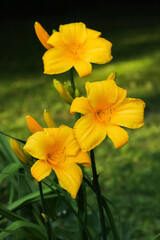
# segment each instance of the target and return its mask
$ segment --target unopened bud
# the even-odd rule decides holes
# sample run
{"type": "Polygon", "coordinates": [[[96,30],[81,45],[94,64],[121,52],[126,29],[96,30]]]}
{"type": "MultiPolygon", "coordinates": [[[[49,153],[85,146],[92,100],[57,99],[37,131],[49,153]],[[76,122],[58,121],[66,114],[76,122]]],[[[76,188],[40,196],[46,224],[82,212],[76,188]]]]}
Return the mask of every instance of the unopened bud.
{"type": "Polygon", "coordinates": [[[50,113],[46,110],[44,110],[43,117],[44,115],[44,119],[49,129],[50,128],[55,128],[56,126],[54,121],[50,113]]]}
{"type": "Polygon", "coordinates": [[[43,46],[47,49],[48,49],[52,48],[53,47],[49,44],[47,42],[50,36],[49,35],[46,31],[41,25],[40,23],[36,22],[35,21],[35,26],[34,24],[36,34],[39,40],[43,46]]]}
{"type": "Polygon", "coordinates": [[[115,80],[116,74],[115,72],[111,72],[107,79],[108,80],[115,80]]]}
{"type": "Polygon", "coordinates": [[[63,84],[58,81],[55,79],[54,78],[53,83],[60,96],[66,103],[71,104],[73,100],[72,96],[70,94],[67,90],[63,85],[63,84]]]}
{"type": "Polygon", "coordinates": [[[30,156],[29,158],[28,155],[26,155],[19,145],[17,141],[14,139],[10,139],[10,145],[12,150],[16,156],[18,160],[22,163],[26,165],[33,165],[31,158],[32,159],[30,156]]]}
{"type": "Polygon", "coordinates": [[[43,129],[36,121],[36,120],[29,115],[27,117],[26,115],[26,120],[28,127],[32,134],[38,131],[43,131],[43,129]]]}

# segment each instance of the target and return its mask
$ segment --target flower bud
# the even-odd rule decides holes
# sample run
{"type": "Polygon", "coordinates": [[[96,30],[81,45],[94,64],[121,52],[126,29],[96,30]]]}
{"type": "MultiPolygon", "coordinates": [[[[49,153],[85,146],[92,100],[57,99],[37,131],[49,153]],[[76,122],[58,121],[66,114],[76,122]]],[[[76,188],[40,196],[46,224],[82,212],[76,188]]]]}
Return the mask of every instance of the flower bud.
{"type": "Polygon", "coordinates": [[[78,97],[80,96],[80,93],[78,89],[76,87],[75,92],[75,96],[78,97]]]}
{"type": "Polygon", "coordinates": [[[50,128],[55,128],[56,126],[54,121],[50,113],[46,110],[44,110],[43,117],[44,115],[44,119],[49,129],[50,128]]]}
{"type": "Polygon", "coordinates": [[[26,120],[28,127],[32,134],[38,131],[43,131],[43,129],[36,121],[36,120],[29,115],[27,117],[26,115],[26,120]]]}
{"type": "Polygon", "coordinates": [[[49,35],[41,25],[42,24],[40,24],[37,22],[35,22],[35,26],[34,24],[36,34],[39,40],[43,46],[47,49],[48,49],[52,48],[53,47],[49,44],[47,42],[50,36],[49,35]]]}
{"type": "Polygon", "coordinates": [[[115,72],[111,72],[107,79],[108,80],[115,80],[116,74],[115,72]]]}
{"type": "Polygon", "coordinates": [[[29,154],[25,154],[23,150],[21,148],[18,143],[15,139],[10,139],[10,145],[12,150],[16,156],[19,161],[24,164],[28,165],[32,165],[33,163],[32,164],[32,159],[30,155],[29,154]]]}
{"type": "Polygon", "coordinates": [[[70,94],[67,90],[63,85],[63,84],[58,81],[55,79],[54,78],[53,83],[60,96],[66,103],[71,104],[73,100],[72,96],[70,94]]]}

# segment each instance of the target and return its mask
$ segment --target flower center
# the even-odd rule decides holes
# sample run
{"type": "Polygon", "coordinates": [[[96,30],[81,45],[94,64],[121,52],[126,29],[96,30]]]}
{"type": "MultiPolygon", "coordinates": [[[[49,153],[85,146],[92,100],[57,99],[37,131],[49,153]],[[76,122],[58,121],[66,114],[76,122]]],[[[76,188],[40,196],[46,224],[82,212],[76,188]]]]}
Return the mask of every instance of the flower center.
{"type": "Polygon", "coordinates": [[[104,108],[106,109],[99,110],[96,112],[96,116],[99,121],[104,122],[110,122],[112,114],[113,109],[111,108],[104,108]]]}
{"type": "Polygon", "coordinates": [[[77,58],[79,57],[82,47],[82,45],[80,44],[76,44],[78,43],[73,42],[71,47],[71,51],[74,57],[77,58]]]}
{"type": "Polygon", "coordinates": [[[56,165],[60,163],[60,162],[64,162],[65,160],[65,152],[66,148],[64,146],[64,148],[57,151],[58,152],[52,153],[50,155],[50,152],[47,156],[47,159],[48,163],[53,164],[51,165],[56,165]]]}

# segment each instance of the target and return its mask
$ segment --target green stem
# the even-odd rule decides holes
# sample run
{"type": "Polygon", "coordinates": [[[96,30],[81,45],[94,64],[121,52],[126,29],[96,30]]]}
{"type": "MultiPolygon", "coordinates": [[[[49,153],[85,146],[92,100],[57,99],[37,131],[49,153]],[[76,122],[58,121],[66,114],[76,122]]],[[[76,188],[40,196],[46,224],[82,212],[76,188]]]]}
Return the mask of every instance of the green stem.
{"type": "MultiPolygon", "coordinates": [[[[70,207],[75,215],[78,219],[80,223],[82,228],[83,228],[83,230],[86,234],[88,237],[88,238],[83,238],[83,240],[85,239],[85,240],[89,238],[90,240],[92,240],[92,237],[90,233],[87,228],[86,224],[84,224],[84,222],[80,217],[79,215],[73,207],[71,202],[68,198],[64,198],[64,202],[70,207]]],[[[61,196],[60,193],[61,192],[59,192],[53,188],[48,184],[46,182],[42,181],[44,184],[54,192],[55,192],[60,196],[61,196]]]]}
{"type": "Polygon", "coordinates": [[[73,69],[72,67],[70,71],[71,75],[70,80],[71,86],[73,90],[74,96],[73,94],[73,98],[75,98],[75,86],[73,73],[73,69]]]}
{"type": "MultiPolygon", "coordinates": [[[[115,240],[120,240],[120,238],[117,230],[116,225],[113,218],[112,214],[110,210],[107,202],[106,201],[105,197],[102,195],[102,198],[103,206],[107,215],[112,229],[113,235],[115,240]]],[[[95,189],[92,183],[85,177],[84,176],[84,180],[87,185],[95,192],[95,189]]]]}
{"type": "Polygon", "coordinates": [[[16,140],[24,144],[26,143],[26,141],[19,139],[15,138],[15,137],[8,135],[10,134],[3,133],[5,132],[0,131],[0,134],[4,135],[11,138],[16,140]]]}
{"type": "Polygon", "coordinates": [[[42,206],[43,213],[47,218],[46,220],[45,218],[45,225],[48,238],[48,240],[52,240],[50,229],[50,226],[49,221],[47,216],[46,213],[46,209],[44,197],[43,193],[42,186],[41,182],[38,182],[39,189],[40,195],[42,206]]]}
{"type": "MultiPolygon", "coordinates": [[[[78,214],[80,218],[81,219],[82,219],[84,225],[87,226],[87,212],[86,205],[87,207],[86,191],[85,184],[82,183],[78,193],[78,198],[77,202],[78,206],[78,214]]],[[[79,226],[81,234],[81,239],[83,240],[83,239],[87,240],[88,238],[87,233],[86,235],[86,231],[84,231],[84,229],[81,223],[81,221],[79,225],[79,226]]],[[[73,88],[74,96],[73,95],[74,99],[76,97],[75,94],[75,88],[76,90],[75,86],[73,72],[73,67],[71,70],[71,77],[70,79],[72,90],[73,88]]],[[[81,116],[81,114],[80,113],[76,113],[75,116],[75,121],[77,121],[81,116]]]]}
{"type": "Polygon", "coordinates": [[[107,240],[106,234],[105,221],[104,213],[103,208],[103,202],[102,198],[101,191],[98,180],[98,176],[96,168],[94,152],[93,148],[90,152],[91,156],[92,167],[93,181],[93,186],[94,186],[97,198],[97,200],[99,211],[101,227],[102,237],[103,240],[107,240]]]}
{"type": "Polygon", "coordinates": [[[106,201],[105,200],[104,196],[102,200],[103,202],[103,206],[108,216],[109,221],[112,229],[113,235],[115,240],[120,240],[120,238],[115,224],[112,214],[106,201]]]}

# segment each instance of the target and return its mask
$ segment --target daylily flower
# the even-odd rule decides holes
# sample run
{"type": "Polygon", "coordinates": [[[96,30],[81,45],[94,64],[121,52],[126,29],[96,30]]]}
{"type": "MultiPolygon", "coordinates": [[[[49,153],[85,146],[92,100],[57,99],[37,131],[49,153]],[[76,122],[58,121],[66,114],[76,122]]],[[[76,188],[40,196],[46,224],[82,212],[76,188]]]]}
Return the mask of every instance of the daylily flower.
{"type": "Polygon", "coordinates": [[[38,181],[40,181],[49,175],[50,175],[52,168],[55,173],[62,188],[63,188],[69,192],[73,198],[75,198],[81,184],[82,180],[82,169],[76,164],[81,164],[84,166],[91,166],[89,155],[81,150],[78,143],[75,139],[73,133],[73,129],[63,125],[58,128],[46,128],[42,130],[44,131],[39,131],[35,133],[28,138],[27,142],[23,148],[32,156],[38,160],[34,164],[31,169],[31,172],[34,178],[38,181]]]}
{"type": "Polygon", "coordinates": [[[145,104],[142,100],[138,99],[130,98],[126,97],[127,91],[117,86],[114,80],[115,75],[112,73],[107,80],[103,81],[89,83],[87,81],[86,86],[87,97],[80,97],[74,99],[71,105],[70,112],[73,113],[78,112],[84,114],[75,124],[74,129],[74,133],[76,138],[79,143],[82,150],[84,151],[88,151],[92,149],[101,143],[105,139],[106,135],[113,141],[115,148],[119,148],[128,142],[128,134],[121,126],[133,129],[140,128],[144,124],[143,120],[144,116],[144,110],[145,104]]]}
{"type": "Polygon", "coordinates": [[[43,56],[44,68],[44,73],[49,74],[57,74],[65,72],[74,67],[78,73],[81,78],[90,74],[92,70],[92,66],[91,63],[102,64],[109,62],[112,58],[111,54],[111,50],[112,44],[107,40],[101,37],[101,33],[97,31],[86,28],[85,24],[81,22],[62,25],[61,24],[59,28],[59,32],[55,31],[53,33],[50,37],[47,35],[45,30],[41,27],[41,25],[36,22],[35,27],[36,32],[38,37],[41,42],[48,50],[43,56]]]}

